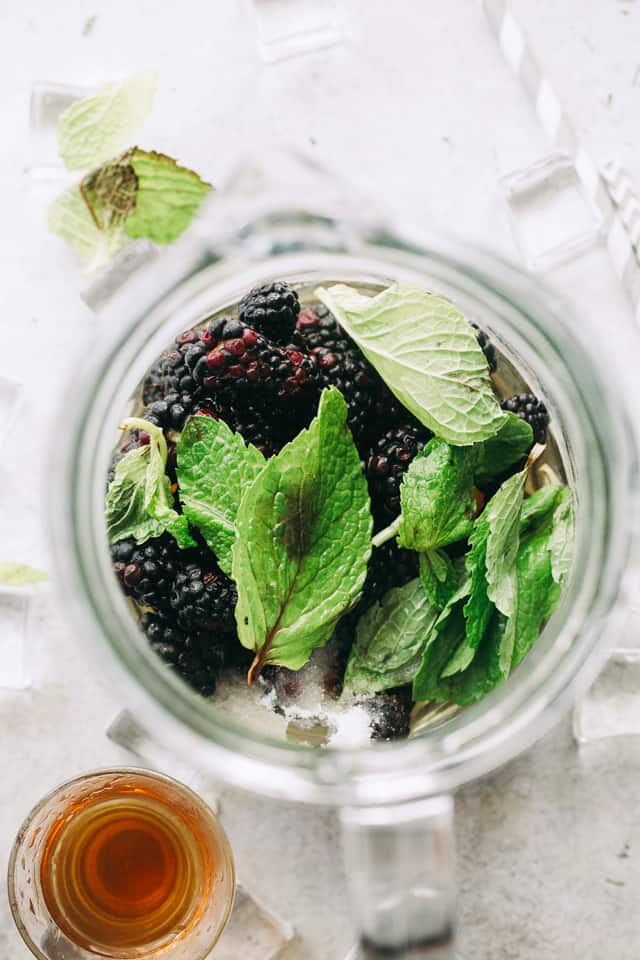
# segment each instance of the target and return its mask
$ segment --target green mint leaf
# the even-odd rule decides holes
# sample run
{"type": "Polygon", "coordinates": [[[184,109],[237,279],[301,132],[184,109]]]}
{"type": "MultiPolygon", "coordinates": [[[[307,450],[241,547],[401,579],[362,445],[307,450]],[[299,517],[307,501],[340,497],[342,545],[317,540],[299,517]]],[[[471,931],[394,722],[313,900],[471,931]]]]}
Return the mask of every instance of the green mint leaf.
{"type": "Polygon", "coordinates": [[[517,587],[515,575],[515,563],[518,551],[520,519],[527,473],[526,469],[506,480],[489,502],[485,510],[489,530],[486,549],[486,572],[489,597],[498,609],[508,618],[514,613],[517,593],[517,587]]]}
{"type": "Polygon", "coordinates": [[[315,294],[333,313],[404,406],[438,436],[452,444],[463,446],[488,439],[496,433],[506,417],[493,393],[487,361],[478,343],[473,328],[450,301],[410,285],[397,284],[370,298],[345,285],[338,284],[327,289],[319,288],[315,294]]]}
{"type": "Polygon", "coordinates": [[[116,465],[114,478],[109,486],[106,502],[106,520],[109,542],[114,543],[130,536],[140,544],[167,531],[174,537],[181,549],[197,545],[189,533],[187,517],[177,514],[173,506],[173,497],[169,480],[165,472],[167,456],[167,446],[161,429],[143,419],[131,418],[122,425],[124,429],[138,429],[146,431],[150,437],[150,444],[130,451],[116,465]]]}
{"type": "Polygon", "coordinates": [[[370,694],[411,682],[419,667],[425,642],[438,616],[438,612],[427,599],[418,578],[401,587],[390,590],[360,618],[356,630],[356,638],[346,668],[344,682],[345,688],[357,694],[370,694]]]}
{"type": "Polygon", "coordinates": [[[455,447],[438,438],[433,438],[411,463],[401,485],[401,517],[398,535],[399,546],[421,552],[444,546],[464,538],[470,533],[477,510],[474,476],[478,455],[478,447],[455,447]]]}
{"type": "Polygon", "coordinates": [[[420,578],[424,592],[431,604],[438,610],[443,610],[460,586],[460,578],[448,554],[438,549],[431,549],[419,555],[419,568],[420,578]]]}
{"type": "Polygon", "coordinates": [[[413,700],[424,700],[447,699],[440,696],[442,672],[455,653],[459,646],[465,642],[465,623],[462,611],[464,599],[468,593],[469,585],[466,581],[451,598],[436,620],[425,642],[421,663],[413,681],[413,700]]]}
{"type": "Polygon", "coordinates": [[[573,502],[571,491],[566,487],[561,489],[554,513],[554,525],[550,538],[549,547],[551,554],[551,562],[553,578],[557,583],[561,583],[570,568],[573,556],[573,539],[574,535],[573,502]]]}
{"type": "Polygon", "coordinates": [[[75,102],[60,115],[58,126],[59,155],[69,170],[85,170],[97,166],[123,149],[146,118],[151,108],[156,86],[156,71],[146,70],[133,75],[121,83],[110,83],[96,95],[75,102]]]}
{"type": "Polygon", "coordinates": [[[536,642],[543,624],[550,617],[560,597],[561,588],[553,579],[550,547],[551,524],[547,525],[539,530],[531,532],[522,540],[518,553],[516,568],[518,588],[518,601],[515,622],[515,644],[512,661],[512,667],[516,666],[536,642]]]}
{"type": "Polygon", "coordinates": [[[47,219],[49,230],[70,245],[85,266],[87,274],[91,274],[106,265],[122,246],[124,241],[124,236],[121,226],[115,223],[101,229],[97,224],[81,193],[79,185],[73,185],[68,188],[50,204],[47,213],[47,219]]]}
{"type": "Polygon", "coordinates": [[[0,563],[0,585],[15,587],[20,587],[48,580],[48,577],[46,573],[23,563],[0,563]]]}
{"type": "Polygon", "coordinates": [[[236,617],[241,644],[257,653],[249,674],[250,683],[265,663],[277,663],[296,670],[303,666],[314,648],[327,642],[340,616],[356,601],[364,582],[371,549],[372,520],[366,482],[361,469],[360,458],[346,422],[347,408],[341,393],[334,388],[322,393],[318,414],[312,424],[270,460],[242,497],[236,520],[236,535],[232,555],[232,574],[238,589],[236,617]]]}
{"type": "Polygon", "coordinates": [[[205,197],[211,188],[210,184],[204,181],[194,172],[180,165],[173,159],[160,153],[135,149],[131,158],[131,164],[137,180],[137,190],[135,208],[126,220],[124,228],[127,235],[133,238],[147,237],[158,244],[168,244],[174,241],[187,229],[205,197]]]}
{"type": "Polygon", "coordinates": [[[560,493],[566,489],[562,484],[548,484],[538,489],[528,498],[523,501],[520,523],[520,537],[522,538],[533,529],[538,530],[543,523],[550,521],[555,510],[560,493]]]}
{"type": "Polygon", "coordinates": [[[189,522],[198,529],[216,556],[222,570],[230,575],[232,563],[231,553],[235,535],[235,522],[243,492],[256,478],[265,465],[265,458],[254,446],[246,446],[240,434],[234,433],[224,421],[196,415],[188,420],[177,444],[177,475],[183,511],[189,522]]]}
{"type": "Polygon", "coordinates": [[[485,441],[479,451],[479,459],[475,479],[480,487],[494,479],[501,477],[509,468],[526,458],[533,445],[533,432],[531,427],[527,422],[511,412],[506,412],[506,418],[495,436],[485,441]]]}

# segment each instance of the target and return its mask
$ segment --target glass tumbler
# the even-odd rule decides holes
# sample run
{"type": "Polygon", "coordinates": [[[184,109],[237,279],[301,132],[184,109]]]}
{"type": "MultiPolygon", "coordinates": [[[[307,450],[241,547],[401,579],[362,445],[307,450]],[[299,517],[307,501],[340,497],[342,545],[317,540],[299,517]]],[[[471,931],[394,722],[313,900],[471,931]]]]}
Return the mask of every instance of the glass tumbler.
{"type": "Polygon", "coordinates": [[[233,859],[225,833],[211,810],[187,787],[167,776],[131,768],[88,773],[64,784],[45,796],[30,813],[18,833],[10,858],[8,876],[10,906],[20,935],[38,960],[129,960],[159,956],[168,960],[201,960],[209,954],[224,930],[232,909],[235,885],[233,859]],[[129,863],[135,856],[139,869],[134,878],[124,876],[118,865],[129,863]],[[178,843],[183,857],[177,857],[173,843],[178,843]],[[146,850],[145,871],[139,866],[146,850]],[[153,832],[154,821],[161,828],[153,832]],[[160,809],[161,819],[153,816],[160,809]]]}
{"type": "Polygon", "coordinates": [[[350,186],[291,156],[286,166],[282,161],[242,165],[184,239],[117,287],[102,308],[103,344],[66,402],[63,436],[57,438],[52,475],[56,481],[51,513],[60,597],[96,673],[117,684],[123,702],[178,755],[227,782],[266,795],[339,807],[359,950],[367,960],[384,957],[440,960],[454,956],[455,916],[452,797],[457,787],[495,768],[532,744],[568,710],[595,674],[606,646],[612,643],[612,615],[638,591],[637,574],[627,565],[630,551],[638,536],[638,441],[633,426],[640,352],[634,331],[578,330],[570,305],[519,270],[492,255],[454,239],[411,228],[363,201],[350,186]],[[134,621],[112,573],[104,522],[104,486],[118,422],[149,367],[176,334],[233,305],[252,285],[283,278],[300,287],[339,281],[377,287],[402,280],[450,297],[468,318],[480,325],[550,410],[558,454],[576,502],[576,556],[559,605],[532,651],[504,684],[467,709],[432,710],[408,740],[354,747],[312,747],[269,732],[257,714],[239,718],[195,694],[154,655],[134,621]],[[618,376],[607,376],[608,358],[616,354],[618,376]]]}

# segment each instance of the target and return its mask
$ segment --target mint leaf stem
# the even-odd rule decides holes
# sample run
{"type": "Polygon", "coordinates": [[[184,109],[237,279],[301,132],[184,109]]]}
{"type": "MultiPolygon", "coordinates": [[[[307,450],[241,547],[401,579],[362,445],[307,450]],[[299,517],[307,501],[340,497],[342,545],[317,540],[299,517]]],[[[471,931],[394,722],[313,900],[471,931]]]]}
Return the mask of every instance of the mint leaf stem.
{"type": "Polygon", "coordinates": [[[381,546],[396,536],[400,527],[402,518],[400,514],[391,524],[376,534],[372,539],[372,546],[375,548],[381,546]]]}

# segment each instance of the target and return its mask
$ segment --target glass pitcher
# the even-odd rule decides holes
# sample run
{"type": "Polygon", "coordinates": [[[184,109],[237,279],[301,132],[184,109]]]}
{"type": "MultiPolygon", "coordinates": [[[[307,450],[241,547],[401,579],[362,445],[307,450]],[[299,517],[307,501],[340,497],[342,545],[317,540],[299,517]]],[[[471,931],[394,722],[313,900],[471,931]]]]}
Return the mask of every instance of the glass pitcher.
{"type": "Polygon", "coordinates": [[[81,381],[74,382],[65,405],[65,429],[56,441],[51,526],[60,597],[96,673],[121,692],[122,702],[147,722],[177,756],[233,785],[272,797],[339,806],[355,923],[359,929],[358,956],[443,959],[455,956],[455,889],[451,798],[457,787],[484,774],[526,749],[556,722],[594,675],[639,580],[630,561],[638,533],[637,442],[631,426],[633,403],[627,390],[640,350],[632,334],[620,354],[620,338],[605,327],[580,337],[569,306],[528,276],[495,257],[445,236],[427,236],[396,224],[350,187],[297,158],[280,157],[261,168],[241,165],[182,241],[158,255],[141,254],[139,266],[91,291],[102,315],[103,341],[81,381]],[[563,466],[576,498],[575,561],[560,604],[533,650],[504,685],[465,710],[436,712],[421,732],[407,740],[358,748],[315,748],[266,734],[258,722],[239,722],[194,693],[160,662],[137,627],[112,572],[104,521],[104,488],[115,432],[138,382],[175,335],[238,300],[252,285],[283,278],[300,285],[341,281],[364,284],[412,283],[450,297],[467,316],[482,326],[536,390],[539,371],[563,466]],[[611,377],[605,357],[624,356],[619,376],[611,377]]]}

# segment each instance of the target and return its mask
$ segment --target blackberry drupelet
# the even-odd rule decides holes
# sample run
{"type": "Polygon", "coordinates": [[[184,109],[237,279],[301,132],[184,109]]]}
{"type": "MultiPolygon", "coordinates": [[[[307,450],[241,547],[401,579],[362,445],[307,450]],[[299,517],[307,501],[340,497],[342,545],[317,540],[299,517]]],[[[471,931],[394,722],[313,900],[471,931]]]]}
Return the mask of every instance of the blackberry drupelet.
{"type": "Polygon", "coordinates": [[[489,366],[490,373],[496,372],[497,366],[497,355],[495,347],[485,332],[476,324],[472,322],[472,326],[476,332],[477,341],[484,354],[489,366]]]}
{"type": "Polygon", "coordinates": [[[215,693],[218,678],[229,657],[229,653],[224,644],[218,639],[201,633],[186,634],[169,616],[145,613],[141,617],[140,624],[149,640],[151,648],[195,690],[205,696],[215,693]]]}
{"type": "Polygon", "coordinates": [[[393,740],[408,736],[410,726],[410,715],[412,706],[411,687],[401,687],[394,690],[384,691],[375,695],[368,705],[371,716],[370,728],[371,732],[371,738],[375,740],[393,740]]]}
{"type": "Polygon", "coordinates": [[[501,404],[503,410],[512,412],[529,423],[532,428],[535,442],[542,444],[546,443],[550,418],[545,404],[533,394],[519,394],[505,400],[501,404]]]}
{"type": "Polygon", "coordinates": [[[315,359],[318,369],[318,384],[320,389],[333,385],[341,391],[349,408],[348,422],[357,443],[365,441],[367,431],[372,421],[378,419],[386,402],[390,403],[394,397],[352,340],[344,334],[336,319],[326,307],[320,305],[301,311],[296,328],[295,343],[306,348],[315,359]]]}
{"type": "Polygon", "coordinates": [[[259,398],[265,402],[289,401],[293,398],[301,402],[312,399],[316,394],[316,364],[309,355],[296,347],[282,347],[272,342],[239,320],[228,318],[220,318],[210,323],[198,343],[191,345],[185,355],[187,365],[197,385],[205,396],[239,407],[245,402],[255,403],[259,398]]]}
{"type": "Polygon", "coordinates": [[[300,308],[298,295],[285,281],[277,281],[253,288],[239,303],[239,318],[243,323],[248,325],[268,339],[281,344],[287,344],[292,338],[300,308]]]}
{"type": "Polygon", "coordinates": [[[160,537],[149,540],[138,546],[133,539],[124,539],[114,544],[111,548],[113,568],[121,583],[126,594],[131,596],[139,604],[152,607],[156,610],[168,610],[170,606],[170,594],[178,564],[178,549],[174,539],[168,534],[164,534],[160,537]]]}
{"type": "Polygon", "coordinates": [[[360,615],[374,603],[379,600],[392,588],[402,586],[418,576],[418,556],[416,552],[398,547],[396,540],[392,539],[379,547],[374,548],[370,559],[361,599],[358,607],[360,615]]]}
{"type": "Polygon", "coordinates": [[[237,594],[234,584],[218,567],[213,556],[204,550],[186,552],[181,560],[171,588],[170,603],[177,620],[178,625],[186,631],[211,631],[220,636],[235,636],[235,624],[234,611],[237,598],[237,594]]]}
{"type": "Polygon", "coordinates": [[[374,444],[366,465],[366,471],[375,519],[379,521],[390,521],[400,513],[400,486],[404,475],[416,454],[422,450],[432,435],[428,429],[415,420],[389,428],[374,444]]]}

